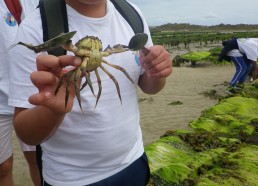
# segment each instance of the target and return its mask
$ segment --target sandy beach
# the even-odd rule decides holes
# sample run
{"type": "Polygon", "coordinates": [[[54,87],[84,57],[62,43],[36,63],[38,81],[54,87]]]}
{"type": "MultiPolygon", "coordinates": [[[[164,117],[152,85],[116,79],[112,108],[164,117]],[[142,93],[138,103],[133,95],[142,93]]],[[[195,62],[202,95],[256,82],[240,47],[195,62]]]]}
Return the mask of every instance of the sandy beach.
{"type": "Polygon", "coordinates": [[[198,118],[202,111],[212,106],[219,101],[205,96],[201,93],[211,90],[216,90],[219,95],[225,95],[224,91],[226,87],[223,83],[229,81],[233,75],[234,71],[234,66],[227,64],[229,65],[220,66],[208,63],[198,63],[196,67],[193,68],[189,66],[179,67],[175,67],[172,75],[167,80],[166,86],[158,95],[145,95],[142,93],[138,94],[140,98],[146,98],[146,101],[140,102],[141,118],[141,124],[143,132],[144,144],[147,145],[157,139],[167,131],[170,130],[183,129],[187,129],[190,121],[198,118]],[[181,105],[169,105],[173,102],[181,102],[181,105]]]}
{"type": "MultiPolygon", "coordinates": [[[[139,89],[139,95],[141,115],[141,124],[143,132],[144,144],[147,145],[156,140],[168,130],[187,129],[190,121],[198,118],[202,111],[216,104],[219,100],[211,99],[200,93],[213,89],[217,91],[219,95],[225,95],[224,91],[226,87],[225,88],[224,81],[230,81],[235,69],[233,65],[229,64],[225,65],[216,65],[205,62],[198,62],[195,67],[191,67],[189,62],[179,67],[174,67],[173,73],[167,80],[166,87],[161,92],[156,95],[149,95],[143,94],[139,89]],[[173,102],[181,102],[181,105],[169,105],[173,102]]],[[[27,166],[23,156],[19,149],[19,145],[14,134],[14,178],[15,186],[32,186],[29,175],[27,166]]]]}

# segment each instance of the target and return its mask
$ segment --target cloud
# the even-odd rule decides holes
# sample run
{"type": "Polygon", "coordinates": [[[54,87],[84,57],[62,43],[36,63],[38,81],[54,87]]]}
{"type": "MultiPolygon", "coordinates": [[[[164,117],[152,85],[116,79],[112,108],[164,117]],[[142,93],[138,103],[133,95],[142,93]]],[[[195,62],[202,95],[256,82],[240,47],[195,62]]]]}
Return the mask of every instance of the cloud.
{"type": "Polygon", "coordinates": [[[219,19],[222,17],[215,15],[217,14],[211,13],[210,13],[202,18],[207,19],[219,19]]]}
{"type": "Polygon", "coordinates": [[[133,0],[127,0],[137,5],[142,11],[149,25],[154,26],[162,24],[171,23],[185,23],[207,25],[214,25],[222,23],[227,24],[236,24],[240,23],[251,24],[257,24],[257,14],[258,1],[256,0],[197,0],[133,0]],[[226,8],[224,7],[231,7],[231,9],[226,8]]]}

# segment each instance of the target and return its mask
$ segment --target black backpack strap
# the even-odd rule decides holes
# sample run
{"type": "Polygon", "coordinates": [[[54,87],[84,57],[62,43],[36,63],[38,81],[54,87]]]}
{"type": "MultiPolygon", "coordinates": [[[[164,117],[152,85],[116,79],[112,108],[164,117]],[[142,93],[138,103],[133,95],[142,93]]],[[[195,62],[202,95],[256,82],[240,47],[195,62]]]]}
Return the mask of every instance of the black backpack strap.
{"type": "Polygon", "coordinates": [[[132,28],[133,29],[135,34],[139,33],[143,33],[144,31],[144,27],[142,19],[139,14],[131,4],[130,4],[125,0],[111,0],[111,1],[119,12],[129,24],[132,28]]]}
{"type": "MultiPolygon", "coordinates": [[[[68,24],[67,14],[66,9],[66,5],[64,0],[39,0],[39,5],[42,23],[43,33],[43,40],[44,42],[57,36],[61,34],[61,33],[65,33],[69,31],[68,24]]],[[[41,185],[43,185],[42,166],[42,152],[40,144],[36,146],[36,156],[37,164],[39,169],[41,180],[41,185]]],[[[50,54],[56,56],[65,55],[66,51],[62,48],[60,47],[55,49],[47,52],[50,54]]]]}
{"type": "MultiPolygon", "coordinates": [[[[43,31],[43,40],[44,42],[57,36],[61,34],[61,33],[65,33],[69,31],[68,25],[68,21],[65,0],[40,0],[39,5],[42,23],[43,31]]],[[[66,52],[63,48],[59,47],[59,48],[49,51],[48,52],[49,54],[57,56],[64,55],[66,54],[66,52]]]]}
{"type": "Polygon", "coordinates": [[[39,171],[41,182],[41,186],[43,186],[43,182],[42,167],[42,150],[40,145],[36,145],[36,160],[39,171]]]}

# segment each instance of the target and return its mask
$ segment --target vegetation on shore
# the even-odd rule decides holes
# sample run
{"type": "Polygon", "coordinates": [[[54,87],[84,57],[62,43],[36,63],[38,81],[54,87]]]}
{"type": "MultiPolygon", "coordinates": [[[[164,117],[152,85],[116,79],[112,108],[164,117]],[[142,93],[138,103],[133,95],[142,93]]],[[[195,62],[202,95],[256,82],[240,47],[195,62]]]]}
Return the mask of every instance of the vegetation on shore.
{"type": "Polygon", "coordinates": [[[246,25],[242,24],[236,25],[226,25],[222,24],[214,26],[205,26],[185,24],[165,24],[167,25],[162,25],[158,27],[151,28],[151,33],[154,44],[162,45],[169,49],[170,48],[174,48],[179,49],[183,45],[185,49],[189,49],[189,45],[192,44],[203,46],[210,44],[216,44],[219,46],[221,46],[222,41],[227,40],[233,38],[251,38],[258,37],[258,25],[246,25]]]}
{"type": "Polygon", "coordinates": [[[169,23],[160,26],[152,27],[149,29],[153,32],[162,32],[166,31],[175,32],[189,32],[187,31],[194,32],[202,32],[200,31],[207,32],[222,32],[247,31],[258,31],[258,24],[253,25],[251,24],[238,24],[234,25],[228,24],[222,24],[210,26],[197,25],[193,25],[188,23],[169,23]]]}

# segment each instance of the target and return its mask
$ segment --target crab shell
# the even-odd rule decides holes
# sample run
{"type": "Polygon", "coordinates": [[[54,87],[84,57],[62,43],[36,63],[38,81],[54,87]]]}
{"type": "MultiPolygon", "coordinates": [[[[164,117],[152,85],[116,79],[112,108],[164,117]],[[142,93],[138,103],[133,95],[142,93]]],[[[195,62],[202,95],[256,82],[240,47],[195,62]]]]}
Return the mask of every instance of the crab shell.
{"type": "Polygon", "coordinates": [[[79,50],[81,49],[91,51],[97,50],[97,51],[101,52],[103,48],[102,49],[102,44],[101,40],[97,37],[91,36],[87,36],[83,38],[78,41],[75,45],[75,46],[79,48],[79,50]]]}
{"type": "Polygon", "coordinates": [[[84,61],[86,57],[87,59],[87,61],[86,70],[92,72],[90,71],[94,71],[99,67],[103,60],[102,58],[104,53],[102,51],[102,44],[101,40],[97,37],[91,36],[86,36],[77,42],[75,45],[79,51],[75,52],[75,55],[82,58],[82,61],[84,61]],[[88,55],[85,55],[85,53],[88,53],[88,55]]]}

